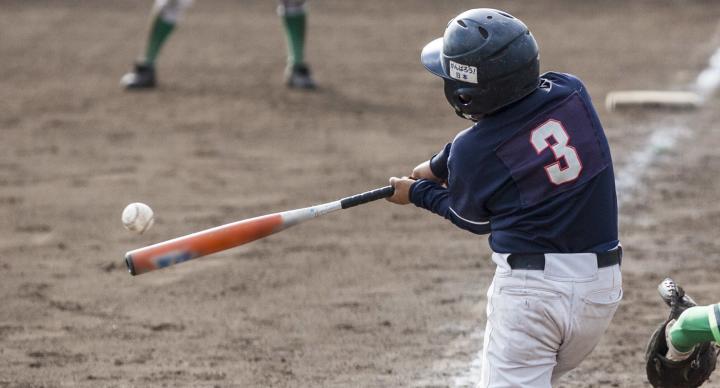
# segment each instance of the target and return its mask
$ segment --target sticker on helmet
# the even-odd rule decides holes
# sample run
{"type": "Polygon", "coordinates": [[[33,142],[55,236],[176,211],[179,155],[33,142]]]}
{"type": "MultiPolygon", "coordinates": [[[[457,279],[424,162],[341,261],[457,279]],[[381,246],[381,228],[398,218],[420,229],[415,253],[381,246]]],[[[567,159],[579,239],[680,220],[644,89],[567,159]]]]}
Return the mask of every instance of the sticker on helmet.
{"type": "Polygon", "coordinates": [[[477,67],[460,64],[449,60],[450,70],[449,74],[453,78],[462,81],[477,84],[477,67]]]}

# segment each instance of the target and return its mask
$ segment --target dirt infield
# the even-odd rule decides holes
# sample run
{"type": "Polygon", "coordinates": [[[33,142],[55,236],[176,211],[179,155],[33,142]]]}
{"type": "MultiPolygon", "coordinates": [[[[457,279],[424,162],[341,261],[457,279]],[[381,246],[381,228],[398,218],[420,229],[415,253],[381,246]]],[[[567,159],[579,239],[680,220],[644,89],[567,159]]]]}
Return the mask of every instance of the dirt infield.
{"type": "MultiPolygon", "coordinates": [[[[407,174],[415,164],[429,157],[469,123],[454,116],[443,97],[441,84],[418,63],[421,46],[440,34],[447,21],[462,10],[480,6],[501,7],[526,21],[540,43],[542,69],[574,72],[587,83],[609,135],[617,170],[623,169],[658,128],[676,128],[682,133],[675,147],[664,150],[623,200],[621,238],[627,251],[624,263],[625,298],[610,329],[595,352],[561,382],[560,387],[645,387],[643,352],[646,340],[665,314],[654,287],[666,275],[671,274],[702,303],[718,302],[717,276],[720,247],[720,164],[717,99],[698,112],[605,112],[602,104],[606,92],[617,89],[679,89],[691,83],[720,43],[720,8],[712,1],[600,1],[507,1],[484,4],[467,1],[310,1],[308,57],[321,88],[313,94],[283,88],[284,39],[273,1],[197,1],[165,49],[159,61],[160,88],[152,92],[126,93],[117,84],[144,42],[149,1],[96,2],[4,0],[0,8],[0,387],[460,387],[481,343],[474,334],[484,323],[484,298],[493,270],[485,237],[473,236],[414,206],[396,207],[382,201],[328,216],[231,251],[139,277],[129,277],[121,261],[124,251],[226,222],[327,201],[385,184],[389,175],[407,174]],[[122,229],[119,213],[133,200],[149,203],[158,215],[154,228],[140,238],[122,229]]],[[[720,388],[720,376],[706,386],[720,388]]]]}

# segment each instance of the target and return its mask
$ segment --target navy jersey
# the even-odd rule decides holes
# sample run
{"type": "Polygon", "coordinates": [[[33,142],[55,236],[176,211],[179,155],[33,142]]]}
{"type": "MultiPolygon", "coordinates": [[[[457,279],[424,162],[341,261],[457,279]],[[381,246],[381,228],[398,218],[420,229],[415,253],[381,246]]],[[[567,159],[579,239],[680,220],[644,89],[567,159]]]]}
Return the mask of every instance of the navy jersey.
{"type": "Polygon", "coordinates": [[[612,163],[608,142],[589,96],[580,80],[571,75],[549,72],[541,76],[541,86],[527,97],[484,118],[460,134],[431,160],[430,166],[434,174],[448,182],[445,186],[426,180],[420,180],[411,185],[410,196],[412,202],[448,219],[461,228],[480,234],[490,233],[490,247],[497,253],[562,253],[603,252],[618,246],[617,203],[612,163]]]}

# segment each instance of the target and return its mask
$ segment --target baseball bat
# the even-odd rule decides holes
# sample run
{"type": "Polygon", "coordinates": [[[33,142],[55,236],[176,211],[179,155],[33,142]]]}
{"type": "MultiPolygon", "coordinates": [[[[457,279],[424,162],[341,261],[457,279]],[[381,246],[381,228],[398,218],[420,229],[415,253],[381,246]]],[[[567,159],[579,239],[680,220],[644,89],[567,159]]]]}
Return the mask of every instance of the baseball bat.
{"type": "Polygon", "coordinates": [[[390,185],[331,202],[308,207],[275,213],[230,223],[127,252],[125,256],[125,260],[129,273],[134,276],[208,255],[242,245],[278,232],[300,223],[338,210],[345,209],[380,199],[392,196],[394,189],[390,185]]]}

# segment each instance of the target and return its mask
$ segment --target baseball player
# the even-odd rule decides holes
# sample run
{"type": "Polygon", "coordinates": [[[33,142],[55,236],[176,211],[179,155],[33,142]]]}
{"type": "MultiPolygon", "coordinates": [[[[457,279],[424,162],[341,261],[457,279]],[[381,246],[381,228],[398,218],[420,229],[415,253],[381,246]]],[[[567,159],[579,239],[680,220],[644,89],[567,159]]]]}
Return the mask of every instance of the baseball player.
{"type": "Polygon", "coordinates": [[[690,296],[670,278],[666,278],[658,287],[659,294],[671,310],[669,317],[655,330],[649,342],[646,353],[646,370],[649,382],[655,387],[699,387],[709,378],[716,366],[718,347],[711,342],[720,343],[720,304],[698,306],[690,296]]]}
{"type": "MultiPolygon", "coordinates": [[[[121,85],[128,89],[152,88],[156,86],[156,75],[155,64],[160,51],[167,39],[174,29],[183,13],[191,4],[193,0],[155,0],[151,15],[151,26],[144,56],[135,63],[133,71],[124,75],[121,79],[121,85]]],[[[279,0],[278,12],[283,21],[287,37],[288,51],[288,63],[285,74],[286,85],[291,88],[308,89],[315,89],[315,84],[311,76],[309,68],[304,59],[304,50],[306,26],[306,19],[305,0],[279,0]]]]}
{"type": "Polygon", "coordinates": [[[616,196],[610,148],[585,86],[574,75],[552,72],[539,75],[538,45],[526,25],[508,13],[493,9],[472,9],[449,21],[443,37],[430,42],[422,51],[421,60],[429,71],[443,79],[446,98],[458,115],[473,122],[472,126],[461,132],[429,160],[415,167],[410,177],[389,179],[396,192],[389,200],[398,204],[413,203],[447,219],[457,226],[476,234],[488,234],[497,270],[487,293],[487,326],[485,332],[480,387],[548,387],[562,375],[577,366],[594,348],[609,324],[622,297],[616,196]]]}

